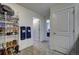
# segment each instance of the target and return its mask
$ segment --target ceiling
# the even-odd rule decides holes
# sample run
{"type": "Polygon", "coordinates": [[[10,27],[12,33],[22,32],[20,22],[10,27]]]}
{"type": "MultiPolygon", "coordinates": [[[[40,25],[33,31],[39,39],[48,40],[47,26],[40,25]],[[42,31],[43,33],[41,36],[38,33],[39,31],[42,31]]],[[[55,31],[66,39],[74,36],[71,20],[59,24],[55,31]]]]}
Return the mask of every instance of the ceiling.
{"type": "Polygon", "coordinates": [[[33,11],[45,17],[49,17],[50,13],[50,7],[54,6],[56,3],[19,3],[19,5],[20,5],[33,11]]]}

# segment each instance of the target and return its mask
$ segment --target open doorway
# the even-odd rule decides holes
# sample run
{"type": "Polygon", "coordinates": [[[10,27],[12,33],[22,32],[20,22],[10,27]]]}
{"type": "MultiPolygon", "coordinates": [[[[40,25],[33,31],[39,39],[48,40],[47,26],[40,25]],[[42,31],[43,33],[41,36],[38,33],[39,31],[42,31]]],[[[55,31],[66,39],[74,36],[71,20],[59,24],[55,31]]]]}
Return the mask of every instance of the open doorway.
{"type": "Polygon", "coordinates": [[[46,40],[49,41],[50,37],[50,19],[47,19],[46,22],[46,40]]]}
{"type": "Polygon", "coordinates": [[[33,18],[33,40],[36,41],[40,41],[40,20],[38,18],[34,17],[33,18]]]}

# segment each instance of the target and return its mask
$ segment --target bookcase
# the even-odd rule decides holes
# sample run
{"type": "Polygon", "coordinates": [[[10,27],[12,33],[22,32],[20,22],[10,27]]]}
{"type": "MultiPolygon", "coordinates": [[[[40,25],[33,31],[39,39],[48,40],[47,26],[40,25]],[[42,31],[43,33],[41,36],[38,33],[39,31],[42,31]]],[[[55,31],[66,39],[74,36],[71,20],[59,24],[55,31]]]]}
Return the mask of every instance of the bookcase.
{"type": "Polygon", "coordinates": [[[18,41],[19,39],[19,22],[18,24],[19,19],[18,15],[15,15],[11,16],[7,14],[7,12],[4,13],[6,14],[1,14],[0,12],[0,54],[3,55],[7,55],[5,54],[9,55],[8,54],[10,55],[18,53],[19,47],[18,41]]]}

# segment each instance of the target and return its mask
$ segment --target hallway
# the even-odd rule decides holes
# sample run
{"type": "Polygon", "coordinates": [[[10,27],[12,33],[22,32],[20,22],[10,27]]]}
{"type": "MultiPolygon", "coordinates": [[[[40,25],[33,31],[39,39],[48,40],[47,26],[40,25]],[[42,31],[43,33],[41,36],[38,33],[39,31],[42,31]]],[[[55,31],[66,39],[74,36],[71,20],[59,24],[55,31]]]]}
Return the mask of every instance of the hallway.
{"type": "Polygon", "coordinates": [[[37,4],[29,3],[30,4],[24,3],[12,3],[14,4],[10,3],[11,4],[7,3],[1,3],[0,6],[1,7],[0,10],[0,54],[3,55],[17,55],[15,54],[22,55],[66,55],[71,54],[69,55],[76,54],[74,55],[79,54],[79,37],[78,39],[79,35],[79,4],[75,4],[71,3],[67,4],[67,3],[62,4],[62,3],[55,4],[51,3],[50,4],[48,3],[42,3],[38,4],[37,2],[37,4]]]}

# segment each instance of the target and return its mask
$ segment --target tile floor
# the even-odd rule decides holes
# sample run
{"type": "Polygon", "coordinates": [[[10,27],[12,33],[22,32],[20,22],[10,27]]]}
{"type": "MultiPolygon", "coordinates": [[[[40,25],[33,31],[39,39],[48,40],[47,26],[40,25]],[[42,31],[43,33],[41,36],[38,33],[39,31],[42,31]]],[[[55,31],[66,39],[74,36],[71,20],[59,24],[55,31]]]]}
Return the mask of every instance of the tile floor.
{"type": "Polygon", "coordinates": [[[49,49],[48,42],[49,41],[44,42],[34,41],[34,46],[31,46],[27,48],[22,50],[19,54],[20,55],[61,55],[61,53],[56,52],[49,49]]]}

